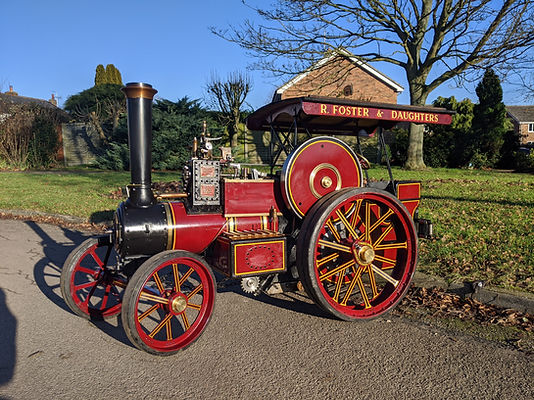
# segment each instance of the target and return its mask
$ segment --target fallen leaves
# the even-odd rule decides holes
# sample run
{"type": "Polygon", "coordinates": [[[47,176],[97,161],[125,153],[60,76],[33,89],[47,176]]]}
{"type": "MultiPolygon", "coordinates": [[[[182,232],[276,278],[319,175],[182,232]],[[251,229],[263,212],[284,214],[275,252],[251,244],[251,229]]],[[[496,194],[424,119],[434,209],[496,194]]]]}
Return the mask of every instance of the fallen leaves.
{"type": "Polygon", "coordinates": [[[408,311],[409,308],[425,308],[434,317],[454,317],[466,321],[474,321],[482,325],[497,325],[510,327],[511,326],[526,332],[534,332],[534,315],[529,314],[510,309],[506,309],[491,305],[484,304],[478,301],[468,298],[464,299],[457,295],[445,292],[442,288],[414,288],[412,287],[399,305],[395,312],[400,313],[408,311]]]}

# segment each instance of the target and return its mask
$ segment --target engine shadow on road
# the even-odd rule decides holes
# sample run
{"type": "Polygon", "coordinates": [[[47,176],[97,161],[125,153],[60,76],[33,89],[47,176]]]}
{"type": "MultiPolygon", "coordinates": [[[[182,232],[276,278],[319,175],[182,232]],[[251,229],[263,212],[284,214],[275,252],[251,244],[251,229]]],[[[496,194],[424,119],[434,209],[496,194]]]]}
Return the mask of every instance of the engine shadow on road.
{"type": "Polygon", "coordinates": [[[255,295],[246,293],[241,289],[240,282],[237,280],[226,278],[215,272],[217,283],[217,292],[219,293],[232,292],[252,300],[271,305],[282,309],[304,314],[327,319],[336,319],[331,315],[324,311],[312,301],[309,298],[304,292],[297,291],[291,292],[286,292],[273,295],[269,295],[262,293],[256,296],[255,295]]]}
{"type": "MultiPolygon", "coordinates": [[[[80,232],[62,228],[64,236],[67,240],[62,243],[56,241],[44,230],[36,223],[32,221],[27,221],[26,224],[40,237],[44,255],[35,265],[33,273],[35,281],[40,290],[50,301],[63,310],[69,312],[73,318],[80,318],[72,313],[64,301],[61,295],[60,282],[61,273],[63,265],[68,256],[73,249],[89,237],[80,232]]],[[[120,319],[115,317],[108,320],[91,319],[91,324],[114,339],[127,345],[132,347],[123,330],[120,319]]]]}

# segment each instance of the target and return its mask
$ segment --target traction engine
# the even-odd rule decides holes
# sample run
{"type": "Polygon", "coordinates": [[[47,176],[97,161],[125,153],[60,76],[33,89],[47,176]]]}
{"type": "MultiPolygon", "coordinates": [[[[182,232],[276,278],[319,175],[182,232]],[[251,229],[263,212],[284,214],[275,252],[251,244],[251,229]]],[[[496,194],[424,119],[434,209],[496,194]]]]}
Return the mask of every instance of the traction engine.
{"type": "Polygon", "coordinates": [[[389,181],[372,182],[367,175],[368,161],[335,135],[351,135],[360,145],[360,136],[377,135],[379,144],[385,145],[383,131],[402,121],[445,124],[450,123],[451,113],[443,109],[357,102],[349,100],[307,97],[284,100],[266,105],[249,116],[246,124],[251,130],[270,131],[271,174],[262,174],[231,163],[230,159],[213,159],[211,139],[203,136],[193,145],[193,155],[183,171],[185,193],[156,196],[151,188],[151,110],[153,97],[157,91],[147,84],[130,82],[123,90],[127,98],[131,183],[127,188],[127,199],[116,209],[112,229],[104,235],[88,239],[73,250],[65,262],[61,276],[61,290],[65,302],[74,313],[85,318],[107,318],[121,314],[122,324],[129,339],[136,348],[158,355],[173,354],[194,342],[206,328],[214,308],[216,284],[212,268],[228,278],[240,279],[245,293],[274,293],[286,290],[303,290],[321,308],[340,319],[351,321],[377,317],[393,308],[407,291],[416,267],[418,235],[428,235],[432,224],[417,217],[420,194],[420,182],[394,181],[388,163],[389,181]],[[287,156],[281,169],[275,170],[282,154],[287,156]]]}

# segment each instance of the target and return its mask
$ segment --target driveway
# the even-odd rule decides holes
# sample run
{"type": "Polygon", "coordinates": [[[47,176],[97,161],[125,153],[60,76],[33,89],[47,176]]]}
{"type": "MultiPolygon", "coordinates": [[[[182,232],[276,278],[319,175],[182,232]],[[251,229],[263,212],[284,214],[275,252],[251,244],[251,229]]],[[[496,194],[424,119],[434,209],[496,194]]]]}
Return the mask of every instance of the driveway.
{"type": "Polygon", "coordinates": [[[241,294],[238,285],[221,285],[218,291],[214,315],[204,334],[189,348],[174,356],[156,357],[140,351],[130,345],[117,319],[94,323],[75,316],[67,308],[60,295],[59,282],[61,267],[69,252],[87,236],[82,233],[51,225],[0,219],[0,399],[104,399],[108,398],[137,399],[161,398],[214,399],[463,399],[532,399],[534,395],[534,362],[527,354],[455,332],[439,330],[398,317],[386,317],[363,323],[349,323],[331,319],[301,294],[252,297],[241,294]]]}

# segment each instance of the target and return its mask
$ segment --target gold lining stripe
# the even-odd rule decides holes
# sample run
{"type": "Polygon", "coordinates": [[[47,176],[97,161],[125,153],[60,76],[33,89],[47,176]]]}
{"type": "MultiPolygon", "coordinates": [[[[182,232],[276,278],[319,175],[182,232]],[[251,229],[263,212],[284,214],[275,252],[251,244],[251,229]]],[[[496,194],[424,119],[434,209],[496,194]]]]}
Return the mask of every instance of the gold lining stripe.
{"type": "Polygon", "coordinates": [[[224,178],[223,180],[224,182],[239,183],[249,183],[266,182],[271,183],[275,181],[274,179],[242,179],[228,178],[224,178]]]}
{"type": "MultiPolygon", "coordinates": [[[[268,269],[262,270],[261,273],[266,272],[278,271],[285,270],[285,240],[281,240],[279,241],[274,241],[260,242],[248,243],[236,244],[235,247],[236,248],[239,246],[248,246],[253,245],[271,244],[282,243],[282,268],[268,269]]],[[[236,276],[243,275],[250,275],[252,271],[238,273],[235,269],[237,264],[237,251],[234,251],[234,271],[236,276]]]]}
{"type": "MultiPolygon", "coordinates": [[[[246,217],[266,217],[270,216],[270,213],[268,212],[266,213],[242,213],[228,214],[224,214],[224,217],[227,218],[246,217]]],[[[281,216],[284,214],[281,212],[277,212],[276,214],[277,216],[281,216]]]]}
{"type": "Polygon", "coordinates": [[[174,247],[174,242],[175,230],[173,227],[175,224],[175,218],[174,211],[172,207],[169,203],[163,203],[165,208],[167,224],[167,246],[166,250],[172,250],[174,247]]]}

